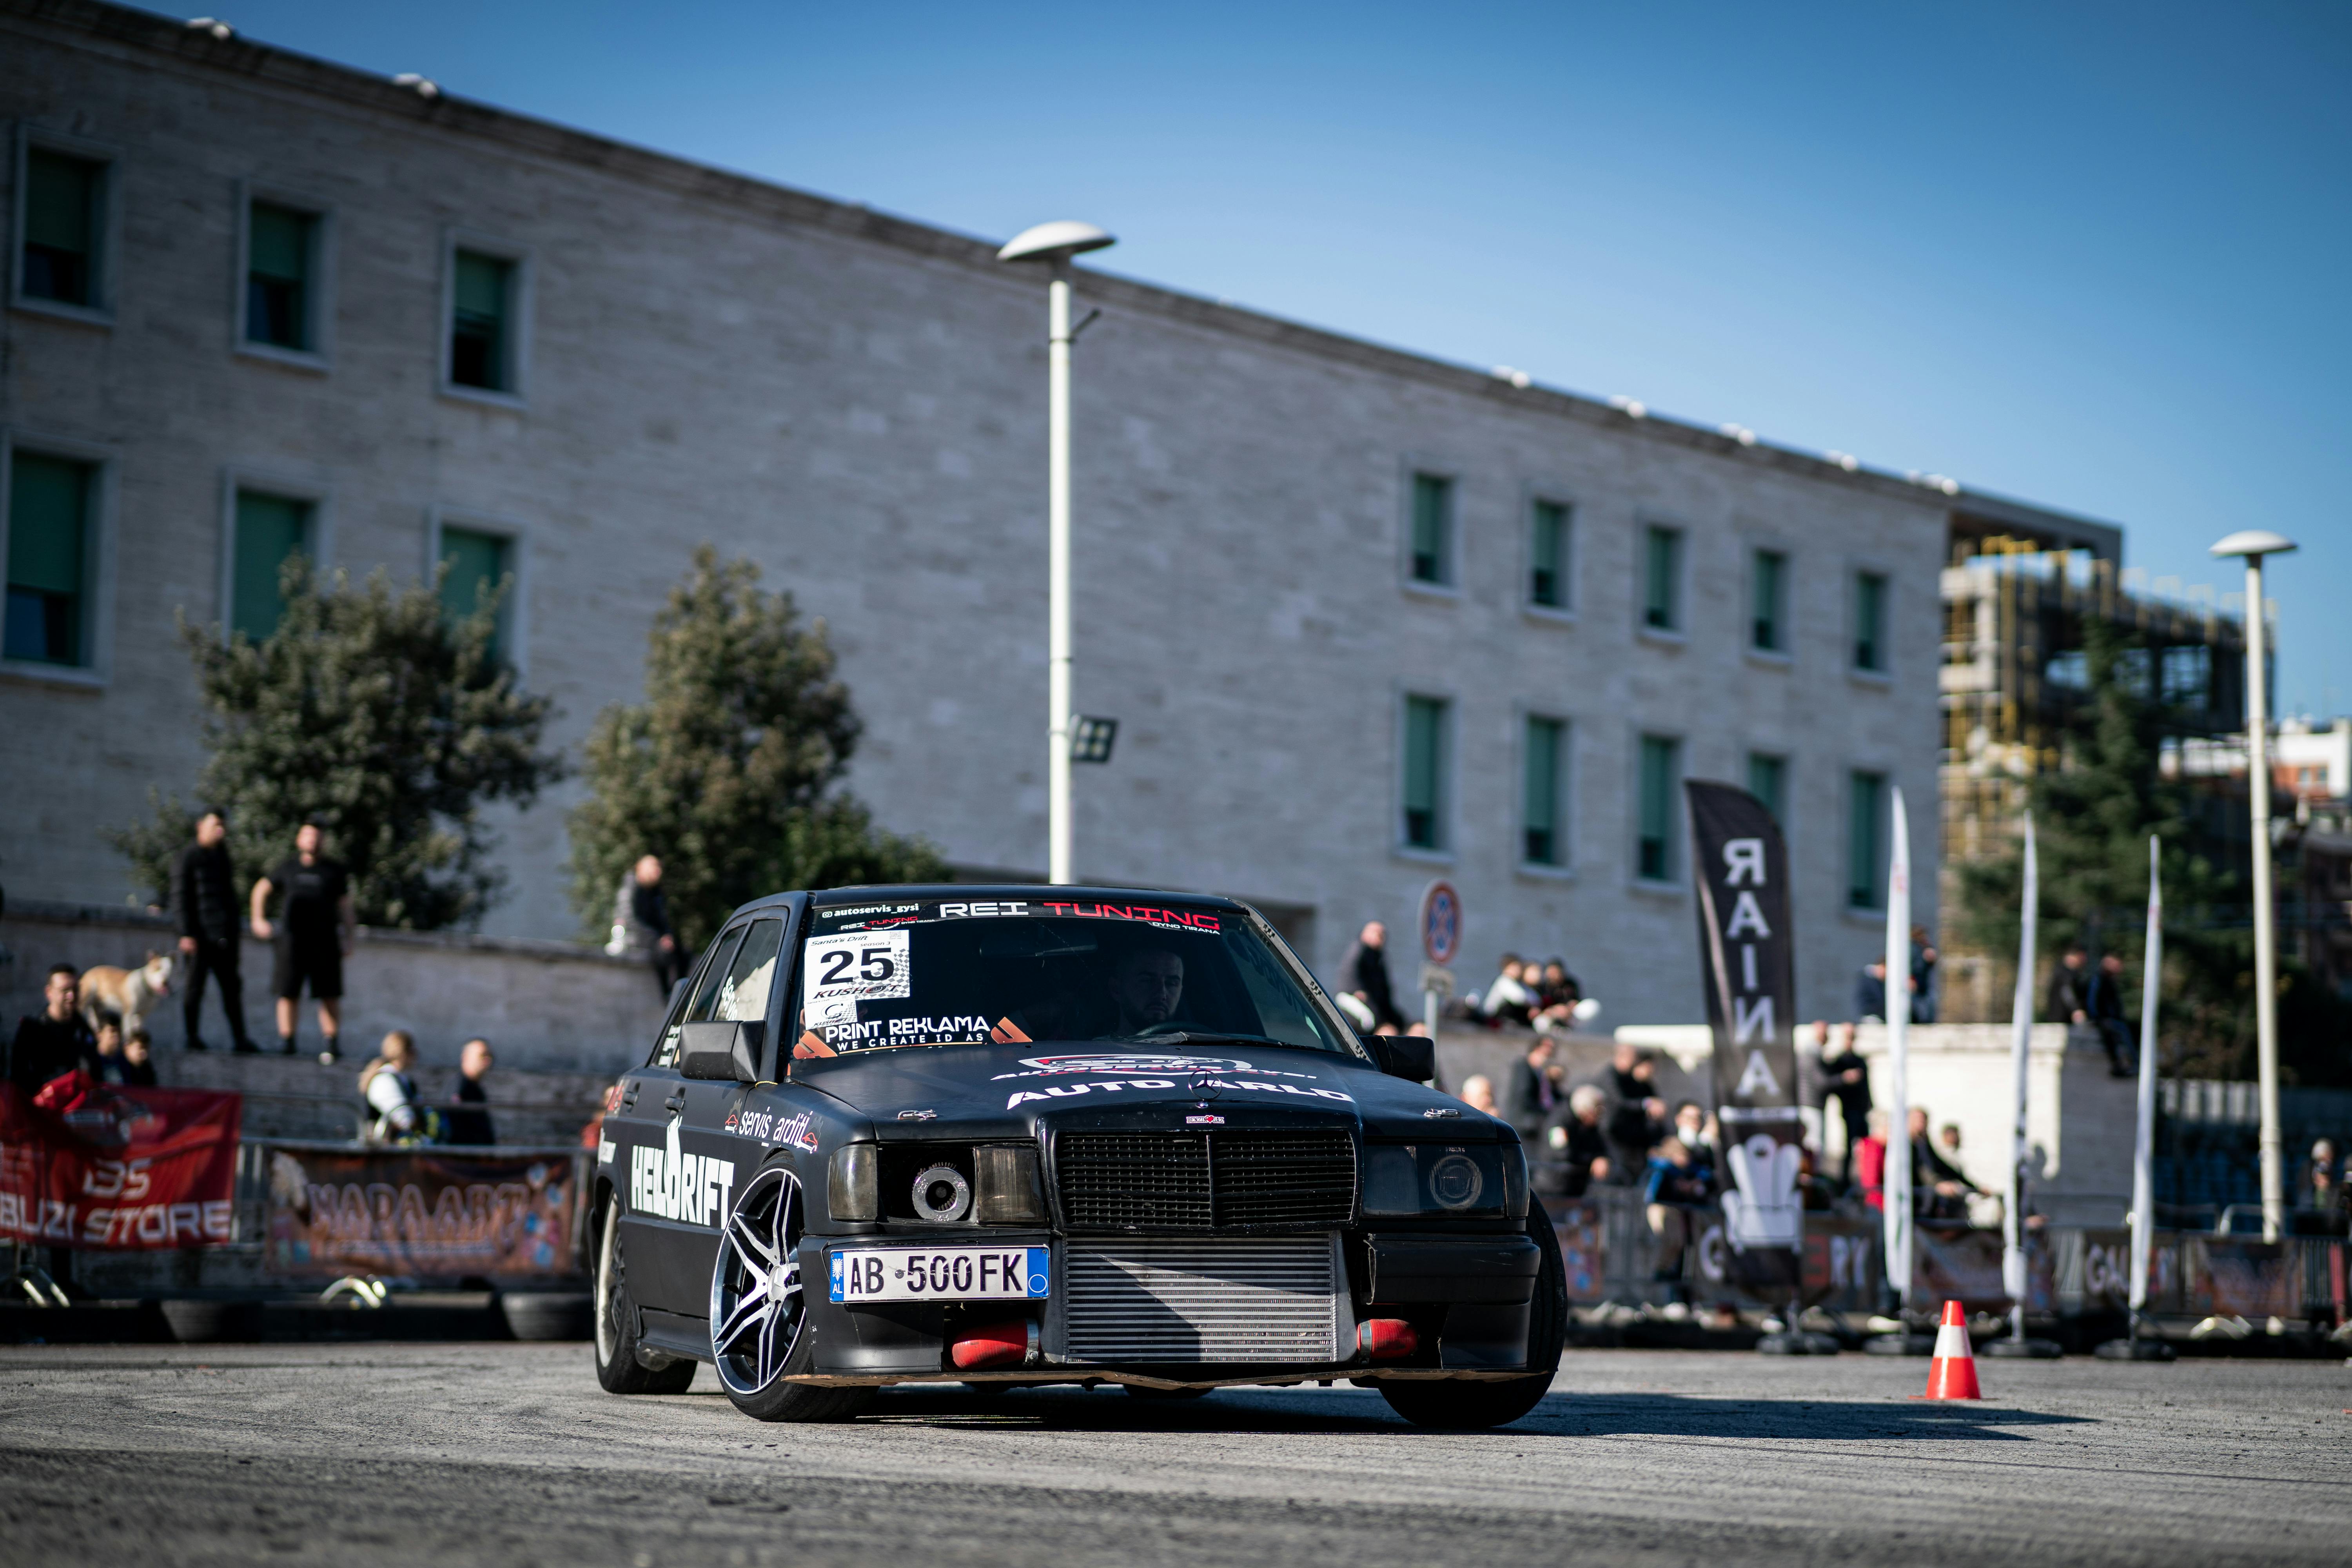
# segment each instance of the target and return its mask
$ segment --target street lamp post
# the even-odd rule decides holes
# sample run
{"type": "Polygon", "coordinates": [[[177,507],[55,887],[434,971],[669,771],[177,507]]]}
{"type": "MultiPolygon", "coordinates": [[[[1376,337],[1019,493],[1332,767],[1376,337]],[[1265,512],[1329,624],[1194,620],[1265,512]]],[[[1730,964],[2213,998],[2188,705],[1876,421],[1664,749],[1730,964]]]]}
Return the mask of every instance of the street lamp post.
{"type": "Polygon", "coordinates": [[[2284,1181],[2278,1092],[2275,953],[2267,731],[2268,706],[2263,563],[2266,555],[2293,552],[2297,544],[2273,531],[2251,529],[2233,533],[2210,547],[2215,557],[2242,556],[2246,566],[2246,626],[2248,773],[2251,815],[2260,1123],[2260,1157],[2264,1241],[2277,1241],[2284,1227],[2284,1181]]]}
{"type": "Polygon", "coordinates": [[[1049,280],[1049,379],[1048,877],[1053,884],[1073,881],[1070,742],[1072,655],[1070,590],[1070,479],[1069,380],[1071,340],[1070,260],[1075,255],[1109,247],[1114,237],[1093,225],[1063,219],[1036,226],[1010,240],[998,253],[999,261],[1041,261],[1047,265],[1049,280]]]}

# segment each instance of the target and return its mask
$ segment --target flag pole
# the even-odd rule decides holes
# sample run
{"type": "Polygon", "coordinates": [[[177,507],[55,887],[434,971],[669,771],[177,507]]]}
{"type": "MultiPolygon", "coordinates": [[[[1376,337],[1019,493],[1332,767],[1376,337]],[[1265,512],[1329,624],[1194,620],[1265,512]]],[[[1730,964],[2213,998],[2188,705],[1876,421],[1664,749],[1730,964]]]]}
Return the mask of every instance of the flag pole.
{"type": "Polygon", "coordinates": [[[2158,837],[2151,835],[2149,845],[2149,888],[2144,957],[2143,1004],[2137,1091],[2137,1123],[2134,1155],[2127,1338],[2101,1343],[2094,1352],[2102,1359],[2171,1362],[2178,1352],[2162,1340],[2141,1340],[2138,1335],[2146,1308],[2155,1227],[2152,1160],[2158,1063],[2158,1029],[2161,986],[2162,917],[2158,837]]]}
{"type": "Polygon", "coordinates": [[[2011,1339],[2021,1345],[2026,1342],[2025,1313],[2029,1278],[2023,1245],[2029,1180],[2028,1110],[2031,1037],[2033,1020],[2033,993],[2037,955],[2038,864],[2034,824],[2030,811],[2025,819],[2022,868],[2021,931],[2012,1010],[2013,1141],[2010,1188],[2004,1227],[2003,1285],[2012,1299],[2011,1339]]]}
{"type": "Polygon", "coordinates": [[[1885,1246],[1887,1279],[1895,1299],[1897,1316],[1907,1306],[1913,1274],[1913,1167],[1908,1130],[1907,1074],[1907,1026],[1909,1019],[1910,866],[1906,816],[1900,785],[1892,788],[1892,831],[1888,886],[1885,954],[1885,990],[1891,1107],[1884,1184],[1885,1246]]]}

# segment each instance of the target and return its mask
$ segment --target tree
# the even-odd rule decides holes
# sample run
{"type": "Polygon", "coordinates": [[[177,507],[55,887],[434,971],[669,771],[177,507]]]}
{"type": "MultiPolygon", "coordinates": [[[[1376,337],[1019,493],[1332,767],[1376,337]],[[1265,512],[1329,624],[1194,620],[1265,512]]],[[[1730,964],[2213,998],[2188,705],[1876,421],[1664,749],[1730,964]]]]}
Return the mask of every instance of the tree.
{"type": "Polygon", "coordinates": [[[836,788],[861,732],[821,619],[803,627],[789,593],[763,593],[758,565],[745,559],[722,563],[706,543],[656,618],[648,640],[645,704],[609,706],[596,719],[584,750],[590,795],[571,817],[572,897],[587,928],[600,940],[608,929],[619,879],[642,854],[655,853],[665,864],[664,889],[681,942],[698,949],[740,903],[778,890],[941,879],[945,863],[929,844],[877,830],[866,808],[836,788]]]}
{"type": "Polygon", "coordinates": [[[282,572],[283,611],[274,634],[258,643],[179,617],[178,633],[195,668],[210,755],[201,773],[195,809],[151,793],[152,818],[110,835],[142,884],[165,897],[171,857],[191,838],[195,810],[218,805],[229,813],[232,854],[247,883],[291,851],[297,827],[313,818],[323,827],[328,852],[348,865],[358,918],[366,924],[415,930],[473,926],[499,899],[504,873],[484,862],[492,842],[478,812],[487,802],[530,803],[565,770],[561,756],[538,751],[549,701],[520,690],[514,673],[489,657],[499,584],[470,618],[446,619],[436,582],[394,592],[382,569],[355,590],[343,572],[323,585],[299,555],[282,572]]]}
{"type": "MultiPolygon", "coordinates": [[[[2046,954],[2077,941],[2093,952],[2117,952],[2135,978],[2130,1010],[2138,1013],[2137,980],[2145,942],[2149,836],[2158,836],[2166,912],[2160,1030],[2166,1047],[2165,1071],[2187,1077],[2252,1077],[2253,1055],[2253,963],[2246,879],[2204,826],[2188,782],[2161,774],[2159,711],[2145,692],[2145,658],[2129,632],[2112,622],[2092,618],[2084,628],[2091,702],[2064,741],[2060,768],[2035,775],[2029,785],[2040,863],[2039,939],[2046,954]]],[[[2021,850],[1959,867],[1959,923],[1964,940],[1999,955],[2017,952],[2022,874],[2021,850]]],[[[2281,960],[2283,1056],[2291,1078],[2332,1082],[2342,1023],[2327,999],[2291,957],[2281,960]]]]}

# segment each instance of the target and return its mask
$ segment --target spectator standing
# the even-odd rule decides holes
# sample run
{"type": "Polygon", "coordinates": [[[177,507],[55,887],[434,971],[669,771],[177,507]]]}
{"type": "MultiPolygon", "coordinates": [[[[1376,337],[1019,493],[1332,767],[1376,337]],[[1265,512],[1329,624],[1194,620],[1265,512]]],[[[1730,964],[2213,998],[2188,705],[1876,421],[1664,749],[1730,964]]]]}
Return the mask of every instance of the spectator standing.
{"type": "Polygon", "coordinates": [[[1644,1195],[1645,1216],[1655,1243],[1654,1281],[1674,1281],[1675,1300],[1686,1295],[1681,1285],[1683,1257],[1690,1229],[1690,1212],[1712,1202],[1716,1194],[1713,1166],[1702,1163],[1678,1135],[1663,1138],[1648,1160],[1644,1195]]]}
{"type": "Polygon", "coordinates": [[[233,863],[226,846],[227,830],[224,812],[211,807],[197,819],[194,840],[177,853],[171,868],[171,897],[179,929],[178,948],[189,971],[182,1003],[185,1049],[205,1050],[200,1031],[201,1008],[208,977],[216,979],[234,1050],[245,1054],[257,1050],[246,1026],[240,967],[241,931],[233,863]]]}
{"type": "Polygon", "coordinates": [[[1564,1110],[1556,1112],[1544,1130],[1542,1145],[1546,1158],[1538,1175],[1542,1189],[1552,1195],[1580,1197],[1593,1183],[1610,1181],[1613,1173],[1609,1142],[1602,1123],[1609,1096],[1599,1086],[1588,1084],[1574,1089],[1564,1110]]]}
{"type": "Polygon", "coordinates": [[[2131,1027],[2126,1014],[2122,956],[2112,952],[2103,954],[2085,984],[2082,1012],[2097,1029],[2109,1061],[2111,1077],[2121,1078],[2132,1076],[2135,1069],[2131,1027]]]}
{"type": "Polygon", "coordinates": [[[1864,966],[1857,977],[1854,1006],[1856,1017],[1864,1022],[1882,1022],[1885,1020],[1887,1002],[1886,966],[1883,958],[1874,958],[1864,966]]]}
{"type": "Polygon", "coordinates": [[[2331,1139],[2321,1138],[2314,1143],[2302,1186],[2301,1204],[2324,1213],[2339,1207],[2343,1193],[2343,1167],[2338,1163],[2336,1145],[2331,1139]]]}
{"type": "Polygon", "coordinates": [[[669,918],[665,896],[660,888],[664,869],[658,858],[648,852],[623,877],[615,896],[613,939],[606,952],[650,963],[661,998],[667,1003],[677,980],[683,977],[688,966],[669,918]]]}
{"type": "Polygon", "coordinates": [[[46,976],[43,1011],[22,1018],[13,1038],[7,1067],[7,1076],[29,1101],[49,1080],[79,1068],[95,1072],[99,1065],[95,1037],[79,1010],[79,973],[70,964],[53,964],[46,976]]]}
{"type": "Polygon", "coordinates": [[[1626,1172],[1638,1172],[1645,1167],[1648,1152],[1663,1134],[1666,1106],[1654,1091],[1655,1061],[1632,1045],[1621,1042],[1615,1047],[1611,1067],[1604,1071],[1600,1085],[1611,1102],[1605,1128],[1616,1165],[1626,1172]]]}
{"type": "Polygon", "coordinates": [[[156,1087],[157,1077],[152,1061],[152,1045],[151,1033],[142,1026],[131,1031],[124,1040],[122,1082],[127,1087],[156,1087]]]}
{"type": "Polygon", "coordinates": [[[1564,1071],[1555,1061],[1556,1047],[1550,1039],[1538,1037],[1514,1068],[1511,1079],[1510,1119],[1525,1138],[1543,1127],[1565,1098],[1564,1071]]]}
{"type": "Polygon", "coordinates": [[[2080,1026],[2089,1022],[2087,992],[2090,977],[2087,968],[2087,952],[2080,942],[2069,942],[2063,950],[2057,968],[2053,971],[2046,996],[2044,1011],[2051,1021],[2080,1026]]]}
{"type": "Polygon", "coordinates": [[[343,994],[342,962],[355,942],[355,914],[345,868],[321,854],[322,832],[317,822],[305,822],[297,832],[295,855],[281,862],[253,887],[250,901],[251,930],[257,939],[275,942],[274,992],[280,1054],[295,1053],[298,1002],[307,985],[317,1007],[323,1041],[318,1059],[330,1065],[340,1058],[340,1003],[343,994]],[[282,896],[284,905],[275,922],[265,915],[270,900],[282,896]]]}
{"type": "Polygon", "coordinates": [[[495,1060],[488,1041],[479,1037],[467,1040],[461,1052],[460,1077],[455,1094],[455,1106],[446,1114],[446,1142],[457,1145],[492,1145],[496,1141],[493,1121],[487,1109],[488,1100],[484,1081],[495,1060]]]}
{"type": "Polygon", "coordinates": [[[1910,1022],[1928,1024],[1936,1021],[1937,999],[1934,988],[1934,977],[1939,957],[1938,951],[1929,941],[1927,927],[1916,924],[1911,931],[1910,952],[1910,1022]]]}
{"type": "Polygon", "coordinates": [[[1889,1113],[1880,1109],[1872,1109],[1866,1114],[1867,1135],[1854,1147],[1852,1161],[1855,1183],[1865,1206],[1872,1211],[1883,1212],[1885,1205],[1885,1178],[1887,1152],[1887,1133],[1890,1124],[1889,1113]]]}
{"type": "Polygon", "coordinates": [[[1381,921],[1367,921],[1344,959],[1341,967],[1342,988],[1351,992],[1372,1011],[1375,1026],[1382,1025],[1402,1031],[1405,1022],[1393,999],[1391,982],[1385,960],[1386,928],[1381,921]]]}

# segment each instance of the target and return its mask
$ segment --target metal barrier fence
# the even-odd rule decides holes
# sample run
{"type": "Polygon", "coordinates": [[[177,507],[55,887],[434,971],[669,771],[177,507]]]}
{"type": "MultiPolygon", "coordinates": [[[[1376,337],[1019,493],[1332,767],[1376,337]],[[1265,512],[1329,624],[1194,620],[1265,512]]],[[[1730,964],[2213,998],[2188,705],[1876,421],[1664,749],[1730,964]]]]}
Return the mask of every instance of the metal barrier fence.
{"type": "MultiPolygon", "coordinates": [[[[1541,1198],[1560,1240],[1571,1301],[1580,1304],[1654,1302],[1675,1297],[1704,1305],[1784,1307],[1786,1300],[1760,1300],[1734,1283],[1720,1212],[1705,1208],[1685,1210],[1686,1243],[1676,1258],[1654,1233],[1639,1194],[1628,1189],[1601,1189],[1575,1199],[1541,1198]]],[[[2347,1240],[2332,1237],[2294,1237],[2272,1244],[2204,1230],[2158,1229],[2151,1247],[2147,1309],[2158,1315],[2346,1321],[2347,1240]]],[[[2126,1311],[2128,1308],[2130,1237],[2128,1226],[2047,1223],[2028,1236],[2028,1310],[2064,1316],[2126,1311]]],[[[1801,1267],[1802,1300],[1835,1311],[1876,1311],[1885,1271],[1880,1216],[1808,1212],[1801,1267]]],[[[1913,1290],[1915,1300],[1959,1300],[1972,1310],[2000,1310],[2011,1304],[2000,1273],[2002,1237],[1998,1230],[1924,1222],[1917,1227],[1913,1290]]]]}

